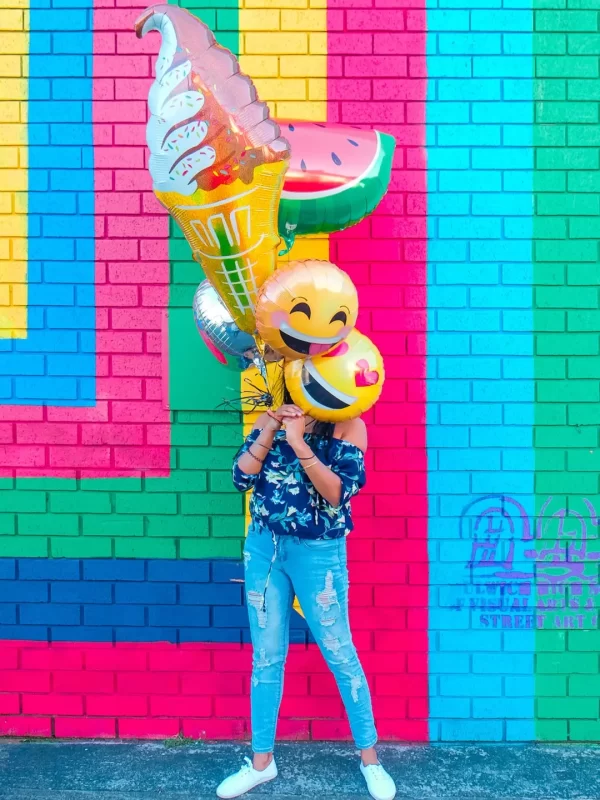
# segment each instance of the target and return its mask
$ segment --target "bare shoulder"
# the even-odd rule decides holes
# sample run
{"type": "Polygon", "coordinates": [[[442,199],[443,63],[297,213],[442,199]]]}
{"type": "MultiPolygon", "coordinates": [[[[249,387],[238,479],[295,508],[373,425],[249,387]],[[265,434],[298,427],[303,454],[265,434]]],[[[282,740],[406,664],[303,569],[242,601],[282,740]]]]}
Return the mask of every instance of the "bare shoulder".
{"type": "Polygon", "coordinates": [[[368,443],[367,428],[362,418],[359,417],[336,424],[334,437],[347,441],[360,449],[366,453],[368,443]]]}
{"type": "Polygon", "coordinates": [[[259,415],[255,422],[253,426],[253,430],[260,429],[264,428],[266,422],[268,421],[269,416],[266,412],[259,415]]]}

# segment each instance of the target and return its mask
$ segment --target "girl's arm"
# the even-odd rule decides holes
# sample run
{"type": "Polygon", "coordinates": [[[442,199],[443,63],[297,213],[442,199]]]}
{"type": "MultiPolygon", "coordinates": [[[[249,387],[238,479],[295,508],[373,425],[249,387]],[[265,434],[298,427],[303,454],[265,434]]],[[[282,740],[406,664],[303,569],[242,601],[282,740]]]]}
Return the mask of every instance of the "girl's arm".
{"type": "Polygon", "coordinates": [[[273,443],[274,436],[281,426],[280,422],[265,413],[258,418],[253,429],[254,430],[262,428],[261,432],[257,438],[246,451],[241,454],[237,461],[238,468],[244,473],[248,475],[256,475],[261,471],[264,460],[273,443]]]}
{"type": "Polygon", "coordinates": [[[281,428],[283,415],[295,418],[298,414],[293,406],[284,405],[271,414],[267,413],[260,415],[255,424],[253,430],[262,429],[259,435],[246,451],[241,454],[237,461],[237,467],[247,475],[257,475],[261,470],[267,454],[272,446],[275,433],[281,428]]]}
{"type": "MultiPolygon", "coordinates": [[[[304,419],[284,417],[284,421],[287,441],[293,449],[314,486],[321,496],[333,507],[339,506],[342,498],[343,486],[341,478],[331,469],[321,462],[304,440],[304,419]]],[[[360,418],[350,421],[343,426],[340,437],[359,448],[362,452],[366,452],[367,442],[366,426],[360,418]]]]}

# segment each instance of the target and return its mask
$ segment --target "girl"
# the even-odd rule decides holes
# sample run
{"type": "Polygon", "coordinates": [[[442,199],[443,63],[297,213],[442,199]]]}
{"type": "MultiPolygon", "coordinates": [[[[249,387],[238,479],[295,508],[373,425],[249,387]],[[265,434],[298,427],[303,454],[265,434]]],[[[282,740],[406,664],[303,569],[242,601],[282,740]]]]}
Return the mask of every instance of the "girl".
{"type": "Polygon", "coordinates": [[[261,416],[233,462],[233,482],[240,491],[253,490],[250,508],[252,521],[245,544],[245,583],[253,651],[251,701],[253,762],[246,758],[242,769],[224,780],[216,790],[219,798],[234,798],[278,776],[273,753],[277,720],[283,689],[283,672],[289,644],[289,625],[294,595],[298,597],[307,624],[337,682],[361,758],[360,768],[374,800],[393,800],[397,791],[393,780],[379,763],[374,746],[377,740],[368,685],[352,641],[348,618],[348,579],[345,536],[353,529],[349,499],[365,484],[364,454],[367,446],[366,424],[360,419],[334,424],[317,422],[288,401],[275,412],[269,411],[261,416]]]}

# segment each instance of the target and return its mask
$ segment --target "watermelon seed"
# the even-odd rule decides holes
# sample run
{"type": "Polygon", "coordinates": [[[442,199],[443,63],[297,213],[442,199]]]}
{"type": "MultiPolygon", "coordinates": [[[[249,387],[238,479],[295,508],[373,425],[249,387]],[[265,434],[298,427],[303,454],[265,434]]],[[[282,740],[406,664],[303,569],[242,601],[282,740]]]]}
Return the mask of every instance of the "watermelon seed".
{"type": "Polygon", "coordinates": [[[306,171],[307,169],[306,165],[304,160],[302,159],[300,163],[300,166],[302,171],[306,171]]]}
{"type": "Polygon", "coordinates": [[[288,127],[289,130],[293,132],[295,129],[295,127],[291,124],[289,124],[288,127]]]}
{"type": "Polygon", "coordinates": [[[316,123],[312,123],[314,124],[318,127],[325,128],[326,126],[324,124],[316,123]]]}
{"type": "Polygon", "coordinates": [[[333,161],[336,166],[340,166],[342,162],[341,161],[339,157],[333,152],[331,153],[331,157],[333,161]]]}
{"type": "Polygon", "coordinates": [[[356,147],[358,147],[359,146],[357,142],[351,139],[347,139],[348,142],[352,145],[356,147]]]}

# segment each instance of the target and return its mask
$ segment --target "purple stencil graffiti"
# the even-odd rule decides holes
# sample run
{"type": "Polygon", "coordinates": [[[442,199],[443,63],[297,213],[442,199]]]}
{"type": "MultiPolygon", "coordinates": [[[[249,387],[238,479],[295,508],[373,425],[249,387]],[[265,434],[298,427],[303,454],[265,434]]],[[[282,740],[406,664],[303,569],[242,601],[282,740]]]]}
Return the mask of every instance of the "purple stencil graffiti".
{"type": "Polygon", "coordinates": [[[570,508],[559,508],[550,514],[553,497],[549,497],[542,506],[535,523],[535,536],[532,535],[530,521],[522,504],[507,495],[486,495],[475,499],[463,509],[460,524],[460,537],[472,539],[471,555],[467,567],[471,572],[472,583],[484,582],[533,581],[537,583],[563,583],[572,579],[587,583],[598,583],[598,567],[586,572],[586,565],[600,561],[600,550],[589,550],[590,542],[598,540],[599,519],[593,505],[587,498],[583,500],[587,513],[583,514],[570,508]],[[546,541],[550,546],[544,547],[546,541]]]}
{"type": "Polygon", "coordinates": [[[470,557],[464,568],[470,573],[463,590],[468,596],[467,600],[459,598],[452,607],[460,609],[466,606],[473,611],[485,612],[473,621],[481,627],[524,628],[595,628],[597,624],[597,607],[600,596],[598,573],[600,559],[599,520],[593,502],[582,498],[580,509],[562,507],[550,496],[543,504],[533,524],[521,502],[505,495],[485,495],[475,499],[464,508],[460,522],[460,538],[471,540],[470,557]]]}
{"type": "Polygon", "coordinates": [[[552,583],[562,583],[572,578],[589,583],[598,583],[598,569],[591,574],[585,575],[586,562],[599,561],[600,551],[588,551],[589,540],[598,540],[598,519],[593,504],[587,499],[582,500],[588,511],[588,520],[593,530],[594,535],[590,535],[585,516],[572,509],[560,508],[549,517],[545,515],[553,499],[549,497],[542,507],[536,523],[536,539],[543,541],[553,538],[550,528],[553,520],[557,520],[555,540],[551,547],[525,551],[526,556],[536,560],[542,565],[537,572],[537,578],[552,583]]]}
{"type": "Polygon", "coordinates": [[[524,507],[517,501],[505,495],[486,495],[473,500],[462,512],[460,534],[461,538],[472,538],[471,556],[467,566],[471,573],[472,583],[482,582],[488,584],[493,581],[499,583],[510,581],[529,580],[533,579],[533,571],[520,561],[524,569],[515,568],[515,558],[519,543],[531,542],[530,523],[524,507]]]}

